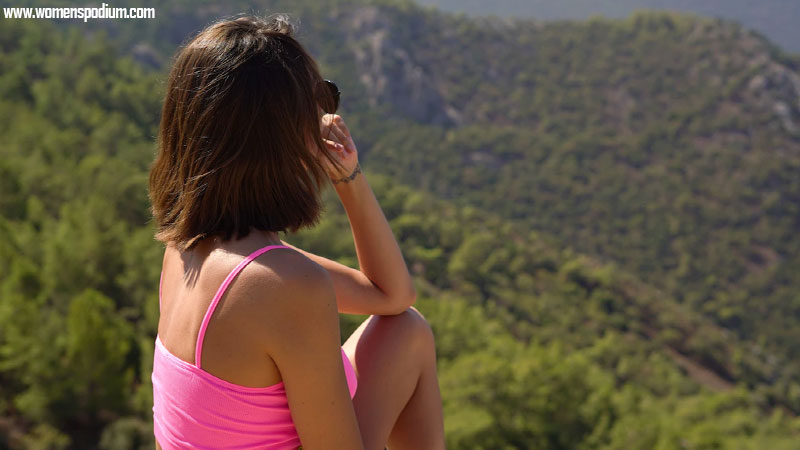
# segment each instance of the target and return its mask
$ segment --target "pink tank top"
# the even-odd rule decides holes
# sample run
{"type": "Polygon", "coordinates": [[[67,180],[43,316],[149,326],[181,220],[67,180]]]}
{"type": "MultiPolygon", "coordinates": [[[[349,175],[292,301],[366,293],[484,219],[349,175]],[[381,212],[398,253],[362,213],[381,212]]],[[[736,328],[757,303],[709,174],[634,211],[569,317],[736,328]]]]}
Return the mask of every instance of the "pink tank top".
{"type": "MultiPolygon", "coordinates": [[[[196,342],[195,364],[182,360],[167,350],[158,336],[156,336],[152,376],[154,435],[164,450],[189,448],[198,449],[297,449],[301,443],[291,417],[283,381],[267,387],[248,387],[235,384],[212,375],[201,368],[202,345],[206,329],[215,308],[230,283],[247,264],[263,253],[273,248],[291,248],[284,245],[269,245],[252,253],[237,265],[226,278],[218,290],[205,314],[196,342]]],[[[356,394],[357,382],[355,373],[343,349],[341,349],[347,382],[351,398],[356,394]]],[[[161,279],[159,289],[159,309],[161,305],[161,279]]]]}

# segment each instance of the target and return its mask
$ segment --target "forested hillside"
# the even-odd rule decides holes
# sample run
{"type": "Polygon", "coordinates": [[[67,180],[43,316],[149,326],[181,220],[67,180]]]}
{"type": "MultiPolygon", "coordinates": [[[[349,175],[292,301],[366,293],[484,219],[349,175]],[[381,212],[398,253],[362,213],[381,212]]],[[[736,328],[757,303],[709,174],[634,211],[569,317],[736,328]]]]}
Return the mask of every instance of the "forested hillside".
{"type": "Polygon", "coordinates": [[[476,0],[419,0],[421,4],[434,5],[446,11],[459,12],[475,15],[489,15],[493,14],[503,17],[524,17],[542,20],[561,20],[566,19],[583,20],[595,15],[601,15],[611,18],[626,17],[635,10],[648,9],[669,10],[681,12],[689,12],[710,17],[720,17],[739,21],[749,28],[757,30],[789,51],[800,52],[800,29],[796,26],[800,18],[800,10],[794,0],[761,0],[757,2],[746,0],[589,0],[552,1],[544,0],[498,0],[491,2],[476,0]]]}
{"type": "Polygon", "coordinates": [[[203,8],[162,7],[159,21],[105,24],[143,64],[164,65],[180,40],[213,18],[236,12],[292,11],[305,25],[303,37],[330,78],[340,80],[345,97],[342,106],[362,134],[360,148],[367,163],[396,180],[461,204],[475,206],[557,238],[559,244],[619,265],[749,343],[739,360],[759,361],[746,371],[734,368],[714,351],[692,356],[723,378],[764,391],[771,401],[800,414],[800,276],[800,176],[800,57],[784,53],[761,36],[732,22],[668,13],[637,13],[623,20],[541,23],[523,20],[474,19],[426,10],[404,1],[355,2],[337,1],[320,5],[310,2],[210,5],[203,8]]]}
{"type": "MultiPolygon", "coordinates": [[[[800,438],[800,370],[791,356],[797,352],[798,288],[790,270],[797,267],[798,140],[797,62],[735,25],[673,15],[638,15],[628,20],[530,26],[524,22],[492,23],[427,12],[407,3],[316,6],[293,2],[259,9],[292,11],[302,20],[300,37],[343,91],[343,111],[362,154],[362,164],[413,272],[419,295],[417,307],[430,319],[436,336],[448,448],[626,449],[675,448],[793,449],[800,438]]],[[[162,248],[154,239],[145,190],[167,63],[178,42],[211,19],[241,5],[190,7],[162,6],[157,22],[76,26],[38,21],[6,21],[0,29],[0,369],[0,448],[153,448],[150,376],[158,311],[157,290],[162,248]]],[[[289,243],[357,267],[347,217],[330,190],[324,222],[315,229],[284,237],[289,243]]],[[[342,336],[348,336],[364,316],[342,316],[342,336]]]]}
{"type": "MultiPolygon", "coordinates": [[[[397,12],[398,22],[420,24],[417,34],[426,29],[426,40],[409,38],[414,32],[404,28],[361,32],[366,40],[384,45],[378,54],[398,54],[389,48],[402,46],[441,97],[441,109],[455,124],[444,127],[431,126],[429,118],[410,117],[418,133],[408,133],[410,125],[385,124],[370,151],[370,160],[396,179],[462,203],[493,211],[530,228],[556,236],[561,244],[618,264],[754,346],[744,352],[762,359],[756,372],[742,379],[718,367],[714,370],[722,377],[767,386],[773,399],[800,413],[800,361],[796,358],[800,336],[800,235],[800,80],[798,58],[781,53],[768,42],[734,24],[670,14],[637,14],[623,21],[593,20],[585,23],[526,26],[525,22],[507,25],[472,22],[454,18],[422,19],[409,12],[397,12]]],[[[390,60],[362,65],[384,79],[397,80],[402,72],[390,60]]],[[[379,99],[392,104],[391,96],[379,99]]]]}

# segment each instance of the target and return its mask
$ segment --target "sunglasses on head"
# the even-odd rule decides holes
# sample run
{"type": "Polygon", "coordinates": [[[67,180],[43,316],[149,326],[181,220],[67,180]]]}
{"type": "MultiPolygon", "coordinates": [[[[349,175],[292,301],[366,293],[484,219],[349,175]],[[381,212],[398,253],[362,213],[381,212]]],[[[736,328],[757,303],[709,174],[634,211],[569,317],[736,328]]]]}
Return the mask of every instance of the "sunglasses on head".
{"type": "Polygon", "coordinates": [[[330,97],[333,101],[332,110],[329,111],[326,107],[328,102],[324,101],[321,102],[324,111],[329,114],[334,114],[337,110],[339,105],[340,95],[341,94],[337,85],[332,81],[328,79],[324,79],[323,81],[325,85],[329,92],[330,97]]]}

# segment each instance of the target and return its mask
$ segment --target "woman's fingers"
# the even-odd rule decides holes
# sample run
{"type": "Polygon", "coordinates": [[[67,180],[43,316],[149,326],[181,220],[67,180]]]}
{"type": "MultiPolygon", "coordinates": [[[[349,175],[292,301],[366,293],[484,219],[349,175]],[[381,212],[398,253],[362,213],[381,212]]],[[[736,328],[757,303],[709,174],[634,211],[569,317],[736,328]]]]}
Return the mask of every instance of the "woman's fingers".
{"type": "Polygon", "coordinates": [[[355,144],[351,134],[344,120],[341,116],[334,115],[333,121],[342,137],[342,142],[349,152],[357,152],[355,144]]]}
{"type": "Polygon", "coordinates": [[[341,129],[334,123],[329,126],[329,127],[326,133],[328,133],[328,139],[332,139],[341,144],[346,145],[347,139],[345,135],[341,129]]]}
{"type": "Polygon", "coordinates": [[[334,115],[333,121],[338,127],[341,131],[346,137],[350,137],[350,133],[348,128],[342,117],[338,115],[334,115]]]}
{"type": "Polygon", "coordinates": [[[345,123],[341,116],[334,114],[327,114],[323,117],[322,124],[323,136],[328,139],[343,145],[348,153],[356,152],[355,144],[345,123]]]}
{"type": "Polygon", "coordinates": [[[332,132],[331,135],[335,137],[337,142],[341,144],[346,146],[347,144],[347,139],[343,132],[335,125],[331,127],[332,132]]]}
{"type": "Polygon", "coordinates": [[[344,146],[341,144],[332,140],[327,139],[323,138],[323,142],[328,146],[328,148],[335,151],[340,152],[344,150],[344,146]]]}
{"type": "Polygon", "coordinates": [[[323,138],[330,139],[332,132],[330,125],[331,121],[330,118],[330,114],[324,114],[320,121],[320,131],[323,138]]]}

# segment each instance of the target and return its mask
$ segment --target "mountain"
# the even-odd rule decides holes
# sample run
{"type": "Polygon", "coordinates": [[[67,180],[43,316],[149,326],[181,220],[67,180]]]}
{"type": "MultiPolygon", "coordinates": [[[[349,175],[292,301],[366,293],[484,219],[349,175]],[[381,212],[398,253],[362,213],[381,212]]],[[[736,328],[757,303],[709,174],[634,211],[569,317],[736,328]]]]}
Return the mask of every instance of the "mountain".
{"type": "MultiPolygon", "coordinates": [[[[735,23],[676,14],[639,13],[626,19],[547,24],[524,20],[478,19],[430,11],[408,2],[292,2],[267,4],[160,3],[157,20],[89,22],[12,21],[0,30],[0,206],[0,331],[0,448],[152,448],[150,369],[157,321],[157,286],[162,247],[153,240],[145,187],[166,70],[177,44],[212,19],[239,11],[292,11],[301,21],[300,38],[343,91],[342,112],[355,136],[362,163],[413,274],[422,310],[435,330],[448,448],[634,449],[665,448],[793,449],[800,436],[796,328],[797,198],[797,59],[735,23]]],[[[346,216],[332,192],[327,191],[325,220],[317,228],[286,237],[294,245],[358,267],[346,216]]],[[[342,336],[347,336],[364,317],[342,316],[342,336]]]]}
{"type": "Polygon", "coordinates": [[[338,39],[326,34],[324,41],[347,42],[347,48],[330,49],[310,35],[308,40],[327,67],[355,67],[358,81],[333,71],[347,83],[346,110],[365,132],[362,140],[367,167],[375,167],[399,181],[463,205],[475,206],[551,236],[562,245],[616,264],[747,342],[756,362],[733,370],[714,358],[710,341],[701,358],[719,377],[767,390],[770,401],[800,413],[798,349],[800,309],[800,243],[796,231],[800,223],[800,76],[800,59],[734,22],[673,13],[639,12],[621,21],[596,18],[581,23],[555,23],[455,16],[401,4],[329,7],[323,12],[337,27],[338,39]],[[377,110],[384,113],[361,116],[358,111],[377,110]]]}
{"type": "Polygon", "coordinates": [[[800,52],[800,35],[797,24],[800,20],[800,7],[794,0],[767,0],[756,2],[741,0],[708,0],[700,2],[685,0],[563,0],[556,2],[541,0],[500,0],[489,3],[476,0],[419,0],[421,4],[433,6],[452,12],[461,12],[473,15],[497,15],[503,17],[513,17],[534,18],[540,20],[584,20],[593,15],[602,15],[611,18],[623,18],[637,10],[665,10],[691,13],[734,20],[765,35],[788,50],[796,53],[800,52]]]}
{"type": "Polygon", "coordinates": [[[773,400],[800,411],[795,387],[800,371],[796,358],[800,312],[800,241],[796,232],[800,223],[800,93],[799,59],[735,23],[670,13],[639,12],[624,20],[595,19],[573,24],[494,19],[473,19],[408,10],[365,8],[339,15],[358,24],[348,39],[370,43],[372,53],[355,61],[362,80],[391,80],[392,88],[367,94],[403,125],[380,118],[369,151],[369,165],[380,167],[394,178],[465,205],[476,206],[557,238],[561,244],[617,264],[755,346],[753,351],[765,356],[756,373],[741,378],[720,372],[731,379],[773,386],[773,400]],[[439,108],[428,108],[423,115],[408,110],[394,92],[420,92],[420,85],[437,92],[439,108]],[[450,122],[434,125],[442,117],[450,122]]]}

